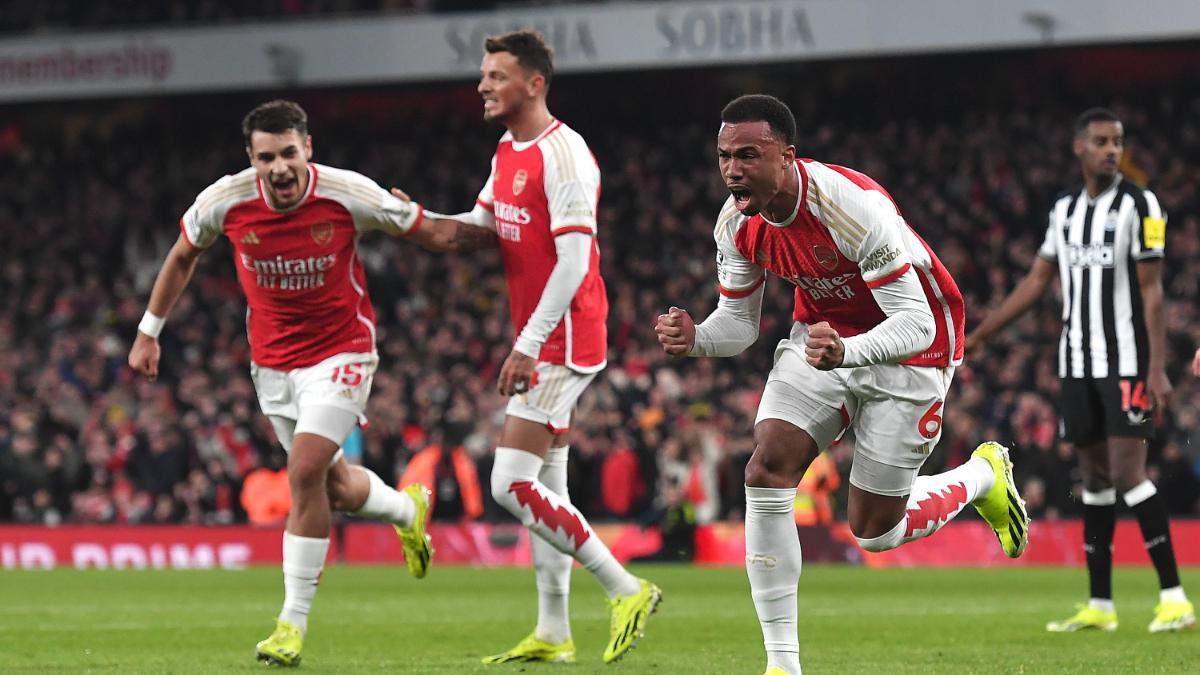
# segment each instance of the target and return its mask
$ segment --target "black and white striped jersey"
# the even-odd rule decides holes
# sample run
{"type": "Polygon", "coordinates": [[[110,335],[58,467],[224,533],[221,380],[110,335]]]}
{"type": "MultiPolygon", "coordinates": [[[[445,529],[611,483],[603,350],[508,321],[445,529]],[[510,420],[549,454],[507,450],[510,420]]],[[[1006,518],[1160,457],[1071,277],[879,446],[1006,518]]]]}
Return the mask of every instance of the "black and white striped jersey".
{"type": "Polygon", "coordinates": [[[1064,325],[1059,348],[1059,377],[1082,378],[1129,377],[1144,376],[1148,365],[1149,349],[1136,262],[1164,257],[1166,217],[1153,193],[1137,186],[1118,174],[1113,185],[1093,199],[1089,198],[1085,188],[1058,196],[1050,213],[1046,237],[1037,254],[1058,263],[1062,285],[1064,325]]]}

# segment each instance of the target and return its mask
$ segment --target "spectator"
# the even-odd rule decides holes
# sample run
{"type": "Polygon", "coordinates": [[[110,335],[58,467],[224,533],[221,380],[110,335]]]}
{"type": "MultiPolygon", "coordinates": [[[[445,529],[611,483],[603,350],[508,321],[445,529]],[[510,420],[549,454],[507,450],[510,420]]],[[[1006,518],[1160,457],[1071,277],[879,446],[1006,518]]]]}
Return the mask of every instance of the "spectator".
{"type": "Polygon", "coordinates": [[[401,488],[416,481],[432,491],[434,499],[431,508],[431,518],[436,520],[465,522],[478,519],[483,513],[482,492],[475,464],[462,445],[455,445],[446,453],[441,444],[435,443],[427,446],[416,454],[410,461],[400,481],[401,488]]]}

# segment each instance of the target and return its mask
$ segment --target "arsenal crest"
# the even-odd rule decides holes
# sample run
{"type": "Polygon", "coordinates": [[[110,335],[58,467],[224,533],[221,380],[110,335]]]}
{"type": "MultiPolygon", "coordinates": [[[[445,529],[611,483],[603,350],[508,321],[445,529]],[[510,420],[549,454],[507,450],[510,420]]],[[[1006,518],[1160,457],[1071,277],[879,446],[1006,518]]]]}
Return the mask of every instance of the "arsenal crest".
{"type": "Polygon", "coordinates": [[[312,225],[310,230],[313,241],[320,246],[324,246],[330,243],[333,237],[333,224],[329,221],[322,221],[312,225]]]}
{"type": "Polygon", "coordinates": [[[834,271],[838,264],[838,257],[836,251],[828,247],[821,245],[813,246],[814,259],[824,268],[829,271],[834,271]]]}
{"type": "Polygon", "coordinates": [[[511,188],[514,196],[519,195],[523,190],[526,185],[528,178],[528,173],[523,169],[519,169],[514,176],[511,188]]]}

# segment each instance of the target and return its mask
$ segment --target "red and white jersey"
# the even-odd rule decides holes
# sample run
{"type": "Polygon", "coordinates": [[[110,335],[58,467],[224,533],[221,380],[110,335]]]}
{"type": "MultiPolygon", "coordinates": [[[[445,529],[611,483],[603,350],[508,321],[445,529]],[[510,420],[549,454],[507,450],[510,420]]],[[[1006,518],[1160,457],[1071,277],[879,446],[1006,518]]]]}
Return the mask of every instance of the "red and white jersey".
{"type": "Polygon", "coordinates": [[[531,141],[516,142],[507,131],[499,142],[490,174],[476,202],[491,215],[490,222],[499,236],[510,300],[510,312],[515,334],[519,334],[537,306],[557,259],[554,237],[573,231],[594,236],[587,272],[562,319],[541,347],[539,361],[563,365],[580,372],[596,372],[606,365],[608,303],[605,286],[599,271],[599,249],[594,239],[597,229],[596,213],[600,190],[600,170],[583,137],[558,120],[531,141]]]}
{"type": "Polygon", "coordinates": [[[906,222],[889,194],[871,178],[852,169],[799,158],[796,163],[801,189],[796,214],[787,224],[772,224],[761,215],[746,217],[734,207],[732,198],[725,203],[715,230],[718,252],[717,265],[721,293],[732,298],[747,295],[765,281],[765,270],[795,285],[794,321],[810,324],[826,320],[843,338],[865,333],[887,318],[869,291],[897,280],[911,268],[916,272],[937,326],[934,341],[926,351],[900,362],[907,365],[943,367],[962,363],[964,336],[964,307],[960,290],[934,253],[906,222]]]}
{"type": "Polygon", "coordinates": [[[373,181],[355,172],[310,163],[308,191],[295,207],[279,211],[268,202],[253,167],[225,177],[203,190],[181,219],[180,226],[189,243],[207,249],[222,233],[231,241],[239,283],[248,303],[247,328],[253,362],[279,371],[310,366],[336,354],[350,352],[370,353],[375,351],[375,315],[367,293],[363,266],[355,248],[360,232],[378,229],[398,236],[408,232],[423,216],[420,206],[396,199],[373,181]]]}

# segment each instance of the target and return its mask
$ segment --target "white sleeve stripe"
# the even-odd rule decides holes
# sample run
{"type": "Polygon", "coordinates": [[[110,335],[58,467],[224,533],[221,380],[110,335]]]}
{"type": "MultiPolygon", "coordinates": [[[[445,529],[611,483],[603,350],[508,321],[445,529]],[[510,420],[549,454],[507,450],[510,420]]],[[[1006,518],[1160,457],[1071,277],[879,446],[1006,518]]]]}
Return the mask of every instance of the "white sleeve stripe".
{"type": "Polygon", "coordinates": [[[197,200],[196,205],[198,210],[207,211],[220,205],[241,203],[248,200],[257,195],[257,178],[247,185],[236,181],[227,186],[221,187],[209,194],[201,194],[197,200]],[[247,195],[241,198],[242,193],[247,195]]]}
{"type": "Polygon", "coordinates": [[[1145,190],[1143,193],[1147,206],[1148,217],[1157,218],[1162,218],[1163,216],[1160,204],[1155,195],[1150,190],[1145,190]]]}
{"type": "Polygon", "coordinates": [[[568,173],[572,173],[572,167],[560,142],[559,135],[551,135],[544,140],[543,147],[550,152],[547,153],[553,161],[553,173],[556,184],[561,184],[573,180],[573,176],[568,178],[568,173]]]}
{"type": "Polygon", "coordinates": [[[842,225],[848,229],[847,234],[856,237],[860,242],[867,234],[867,229],[860,224],[853,218],[837,203],[822,192],[821,195],[825,204],[835,215],[840,217],[842,225]]]}
{"type": "Polygon", "coordinates": [[[846,222],[844,212],[829,199],[819,192],[814,184],[809,193],[816,202],[817,208],[824,216],[823,221],[829,228],[844,238],[856,250],[861,248],[866,232],[856,223],[851,224],[846,222]]]}
{"type": "MultiPolygon", "coordinates": [[[[733,200],[731,196],[720,213],[717,220],[716,234],[717,238],[722,238],[726,236],[726,233],[730,231],[732,224],[740,213],[733,204],[733,200]]],[[[729,237],[732,238],[732,233],[729,237]]]]}
{"type": "Polygon", "coordinates": [[[554,156],[556,177],[558,182],[563,183],[579,180],[577,168],[572,160],[572,153],[566,143],[566,139],[560,134],[552,134],[546,140],[546,144],[551,150],[554,156]]]}
{"type": "Polygon", "coordinates": [[[382,194],[363,185],[357,185],[325,173],[320,177],[318,189],[322,187],[328,188],[330,192],[354,199],[372,208],[379,208],[382,204],[382,194]]]}
{"type": "Polygon", "coordinates": [[[821,214],[821,219],[831,228],[849,242],[854,249],[860,248],[865,235],[861,235],[850,230],[849,226],[839,220],[838,213],[831,208],[833,202],[826,197],[813,185],[809,191],[809,199],[816,211],[821,214]]]}

